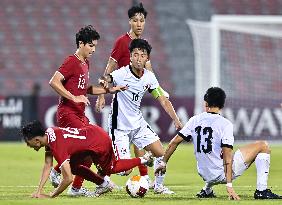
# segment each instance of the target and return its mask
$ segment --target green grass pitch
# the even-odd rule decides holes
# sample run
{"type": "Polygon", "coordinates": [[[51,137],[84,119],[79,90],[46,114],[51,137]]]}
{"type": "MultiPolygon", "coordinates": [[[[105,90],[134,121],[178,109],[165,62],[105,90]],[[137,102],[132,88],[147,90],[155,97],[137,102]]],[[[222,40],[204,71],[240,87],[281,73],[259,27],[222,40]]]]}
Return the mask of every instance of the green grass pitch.
{"type": "MultiPolygon", "coordinates": [[[[36,152],[28,147],[23,143],[0,143],[0,205],[13,204],[38,204],[43,205],[47,204],[66,205],[77,205],[81,204],[85,205],[92,204],[98,205],[103,204],[108,204],[112,205],[119,204],[127,205],[152,204],[174,204],[172,205],[181,204],[232,204],[282,204],[282,200],[257,201],[253,199],[253,195],[256,185],[256,171],[254,165],[233,183],[235,190],[241,197],[241,202],[228,201],[224,185],[219,185],[214,188],[217,198],[215,199],[196,199],[195,194],[203,187],[203,180],[197,175],[192,146],[186,144],[180,145],[170,161],[165,181],[167,186],[177,193],[170,196],[164,196],[156,195],[150,190],[145,197],[141,199],[135,199],[130,197],[124,190],[112,192],[97,198],[87,198],[83,197],[73,198],[68,197],[65,192],[55,199],[34,199],[30,198],[30,194],[36,189],[43,164],[44,154],[43,150],[36,152]]],[[[281,160],[282,152],[282,145],[272,145],[271,166],[269,180],[269,187],[276,193],[282,195],[282,182],[281,178],[282,170],[281,160]]],[[[112,180],[123,187],[128,177],[124,177],[113,175],[112,180]]],[[[45,191],[48,193],[53,189],[48,181],[45,191]]],[[[94,185],[88,182],[84,183],[87,188],[94,189],[94,185]]],[[[152,169],[150,169],[150,175],[152,175],[152,169]]],[[[137,169],[133,172],[137,174],[137,169]]]]}

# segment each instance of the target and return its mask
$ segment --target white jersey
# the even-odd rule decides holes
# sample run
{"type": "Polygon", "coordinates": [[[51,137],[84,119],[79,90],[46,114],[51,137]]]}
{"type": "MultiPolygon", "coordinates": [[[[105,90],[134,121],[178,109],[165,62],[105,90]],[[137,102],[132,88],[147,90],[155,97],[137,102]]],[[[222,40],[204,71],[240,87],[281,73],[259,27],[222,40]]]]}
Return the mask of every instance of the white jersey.
{"type": "Polygon", "coordinates": [[[124,91],[116,93],[113,98],[112,104],[112,108],[111,112],[109,116],[109,129],[129,130],[133,130],[137,128],[141,127],[141,122],[144,121],[140,108],[140,104],[143,97],[145,93],[148,89],[153,90],[159,87],[159,84],[155,76],[152,72],[145,69],[143,74],[140,78],[136,75],[132,71],[129,65],[114,71],[110,74],[112,78],[114,86],[128,86],[128,89],[124,91]]]}
{"type": "Polygon", "coordinates": [[[192,140],[194,147],[194,153],[196,157],[197,163],[197,167],[199,175],[207,182],[217,181],[218,177],[222,176],[224,173],[224,169],[222,155],[222,146],[233,148],[234,139],[233,132],[233,125],[230,121],[218,114],[214,113],[209,113],[205,112],[198,115],[192,117],[179,132],[179,135],[187,141],[192,140]]]}

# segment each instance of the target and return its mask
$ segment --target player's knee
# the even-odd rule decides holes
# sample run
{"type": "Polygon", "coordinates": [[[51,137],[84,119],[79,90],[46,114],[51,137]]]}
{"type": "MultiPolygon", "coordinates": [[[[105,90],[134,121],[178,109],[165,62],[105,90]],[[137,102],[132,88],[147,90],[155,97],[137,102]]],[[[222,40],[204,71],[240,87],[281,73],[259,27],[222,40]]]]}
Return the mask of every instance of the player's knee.
{"type": "Polygon", "coordinates": [[[261,152],[266,153],[270,153],[271,152],[269,144],[267,141],[258,141],[257,143],[259,144],[261,152]]]}

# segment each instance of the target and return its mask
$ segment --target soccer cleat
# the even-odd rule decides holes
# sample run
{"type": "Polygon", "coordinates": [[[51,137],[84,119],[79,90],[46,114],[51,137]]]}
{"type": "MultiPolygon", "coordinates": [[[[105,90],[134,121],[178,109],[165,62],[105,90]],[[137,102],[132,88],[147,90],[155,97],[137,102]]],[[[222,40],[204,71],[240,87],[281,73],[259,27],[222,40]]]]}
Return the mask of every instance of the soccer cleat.
{"type": "Polygon", "coordinates": [[[103,194],[109,192],[110,192],[114,189],[116,185],[110,181],[108,181],[107,185],[103,187],[104,186],[99,185],[101,186],[97,186],[95,190],[92,194],[93,195],[95,196],[93,197],[98,197],[103,194]]]}
{"type": "Polygon", "coordinates": [[[87,189],[83,187],[79,188],[81,189],[75,188],[71,186],[68,190],[67,194],[70,196],[76,197],[77,196],[88,196],[90,193],[91,192],[87,189]]]}
{"type": "Polygon", "coordinates": [[[163,194],[167,195],[176,194],[168,188],[162,185],[158,185],[160,186],[155,186],[154,189],[154,193],[157,194],[163,194]]]}
{"type": "Polygon", "coordinates": [[[213,189],[208,195],[204,189],[203,189],[195,195],[199,198],[216,198],[216,196],[213,191],[213,189]]]}
{"type": "Polygon", "coordinates": [[[151,152],[146,152],[143,156],[143,157],[147,162],[144,164],[150,167],[154,166],[153,165],[154,160],[153,156],[151,152]]]}
{"type": "Polygon", "coordinates": [[[263,191],[256,190],[254,194],[254,198],[257,199],[282,199],[282,196],[280,196],[276,194],[275,194],[269,189],[267,189],[263,191]]]}
{"type": "Polygon", "coordinates": [[[52,167],[50,173],[49,178],[51,183],[54,188],[57,188],[60,183],[61,180],[60,173],[59,173],[53,168],[52,167]]]}

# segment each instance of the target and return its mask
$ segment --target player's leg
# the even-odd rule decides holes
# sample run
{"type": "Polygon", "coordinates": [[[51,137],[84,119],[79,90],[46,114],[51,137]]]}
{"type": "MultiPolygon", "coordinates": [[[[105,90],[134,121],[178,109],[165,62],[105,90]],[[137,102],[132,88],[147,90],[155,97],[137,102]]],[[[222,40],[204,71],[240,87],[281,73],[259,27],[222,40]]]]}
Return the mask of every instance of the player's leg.
{"type": "MultiPolygon", "coordinates": [[[[149,188],[154,188],[154,182],[153,184],[148,174],[148,167],[144,165],[139,165],[138,167],[140,175],[145,177],[149,184],[149,188]]],[[[144,156],[145,152],[145,150],[141,149],[143,150],[138,149],[138,147],[133,144],[134,151],[135,155],[135,157],[140,157],[144,156]]]]}
{"type": "MultiPolygon", "coordinates": [[[[114,152],[115,158],[116,160],[125,159],[129,159],[131,158],[130,153],[130,144],[129,139],[130,131],[127,131],[115,129],[111,129],[109,135],[112,140],[112,148],[114,152]]],[[[126,176],[130,174],[132,171],[132,169],[127,169],[127,171],[125,171],[118,173],[118,174],[122,176],[126,176]]]]}
{"type": "MultiPolygon", "coordinates": [[[[164,149],[157,135],[147,123],[143,123],[143,124],[139,131],[132,141],[139,149],[143,148],[147,151],[150,151],[155,157],[154,166],[154,170],[155,170],[162,164],[163,160],[164,153],[164,149]]],[[[172,194],[175,192],[170,191],[168,188],[163,185],[164,183],[165,174],[163,173],[157,173],[159,174],[155,174],[154,191],[155,193],[164,194],[172,194]]]]}
{"type": "MultiPolygon", "coordinates": [[[[87,190],[83,195],[87,196],[88,197],[97,197],[103,194],[112,190],[115,186],[105,175],[101,176],[101,174],[97,174],[90,169],[89,167],[84,165],[85,160],[88,161],[88,158],[92,158],[91,159],[96,157],[95,153],[93,158],[92,154],[94,153],[89,152],[91,153],[81,153],[71,156],[70,163],[72,171],[72,173],[83,178],[96,184],[97,186],[94,192],[91,192],[87,190]]],[[[77,196],[79,195],[74,195],[77,196]]]]}
{"type": "Polygon", "coordinates": [[[235,175],[241,175],[243,172],[246,169],[254,162],[255,162],[257,173],[257,188],[255,192],[254,197],[257,199],[271,199],[282,198],[282,197],[279,196],[271,192],[267,187],[268,178],[270,165],[270,153],[271,151],[269,146],[267,142],[265,141],[257,141],[257,142],[250,144],[247,145],[240,148],[235,152],[234,157],[234,161],[240,161],[240,157],[245,164],[245,169],[243,165],[241,166],[234,167],[234,165],[239,164],[233,161],[233,170],[235,173],[235,175]]]}

